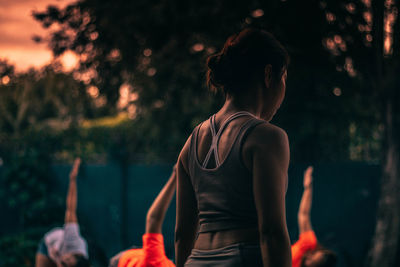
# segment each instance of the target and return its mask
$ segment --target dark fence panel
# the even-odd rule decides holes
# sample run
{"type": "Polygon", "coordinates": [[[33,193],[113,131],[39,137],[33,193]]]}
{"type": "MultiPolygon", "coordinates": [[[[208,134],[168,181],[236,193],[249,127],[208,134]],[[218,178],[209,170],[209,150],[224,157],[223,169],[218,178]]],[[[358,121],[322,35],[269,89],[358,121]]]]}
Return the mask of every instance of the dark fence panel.
{"type": "MultiPolygon", "coordinates": [[[[338,266],[363,266],[375,225],[376,211],[379,188],[380,167],[376,165],[372,165],[364,163],[337,163],[333,164],[319,164],[314,167],[314,180],[313,203],[311,215],[313,227],[316,233],[318,239],[322,245],[333,250],[338,254],[339,258],[338,266]]],[[[303,172],[307,166],[294,164],[290,167],[289,174],[289,187],[287,193],[287,218],[289,231],[292,241],[296,240],[298,236],[297,221],[297,213],[303,188],[302,181],[303,172]]]]}
{"type": "MultiPolygon", "coordinates": [[[[131,245],[142,246],[141,237],[145,229],[145,218],[147,210],[158,193],[169,177],[172,169],[172,165],[141,165],[125,166],[109,164],[110,165],[84,165],[78,178],[78,216],[83,234],[88,240],[92,257],[98,262],[103,262],[97,258],[108,258],[131,245]],[[123,184],[123,174],[126,175],[126,188],[122,188],[123,184]],[[121,203],[123,199],[128,199],[126,204],[121,203]],[[128,195],[123,197],[123,191],[128,195]],[[126,218],[125,224],[121,221],[126,218]]],[[[345,163],[341,164],[317,164],[314,169],[314,189],[312,213],[312,223],[321,244],[336,251],[339,257],[339,266],[361,266],[364,260],[374,228],[376,207],[378,195],[380,170],[379,166],[362,163],[345,163]]],[[[297,221],[297,212],[303,188],[302,183],[303,172],[307,166],[299,164],[292,164],[289,170],[289,185],[287,193],[287,216],[288,226],[292,242],[296,241],[298,236],[297,221]]],[[[165,219],[163,230],[167,256],[173,258],[173,242],[175,219],[175,201],[174,199],[165,219]]],[[[64,165],[54,165],[54,170],[56,182],[55,191],[62,195],[66,194],[70,166],[64,165]]],[[[0,221],[2,229],[10,227],[11,223],[6,218],[0,221]]]]}

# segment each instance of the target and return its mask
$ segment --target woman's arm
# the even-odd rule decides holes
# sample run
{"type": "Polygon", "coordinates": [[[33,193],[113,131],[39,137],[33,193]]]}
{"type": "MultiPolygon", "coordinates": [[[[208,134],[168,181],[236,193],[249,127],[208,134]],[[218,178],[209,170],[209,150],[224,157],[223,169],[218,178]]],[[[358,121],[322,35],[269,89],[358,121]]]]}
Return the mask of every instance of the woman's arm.
{"type": "Polygon", "coordinates": [[[253,189],[258,218],[258,225],[260,237],[260,243],[264,267],[275,267],[273,266],[287,267],[292,266],[290,242],[286,224],[285,203],[285,198],[287,183],[287,174],[290,155],[287,134],[281,129],[269,124],[261,124],[254,129],[250,134],[243,148],[244,160],[246,165],[250,165],[253,175],[253,189]]]}
{"type": "Polygon", "coordinates": [[[190,138],[189,138],[180,154],[177,165],[177,193],[176,216],[175,243],[175,251],[176,267],[183,267],[193,248],[198,226],[198,216],[197,203],[187,167],[188,165],[188,150],[190,142],[190,138]]]}
{"type": "Polygon", "coordinates": [[[65,223],[76,223],[78,222],[76,213],[77,203],[77,186],[76,181],[80,164],[81,164],[81,160],[80,158],[76,158],[69,176],[69,185],[66,202],[66,204],[65,223]]]}
{"type": "Polygon", "coordinates": [[[313,167],[309,166],[304,173],[304,179],[303,181],[304,189],[299,208],[298,215],[299,234],[309,231],[312,230],[310,215],[312,203],[312,183],[313,177],[312,179],[313,167]]]}
{"type": "Polygon", "coordinates": [[[176,164],[173,168],[172,174],[169,179],[160,192],[147,212],[146,221],[146,233],[162,233],[162,225],[167,211],[171,201],[175,192],[176,184],[176,164]]]}
{"type": "Polygon", "coordinates": [[[36,253],[35,263],[35,267],[56,267],[56,264],[47,256],[40,253],[36,253]]]}

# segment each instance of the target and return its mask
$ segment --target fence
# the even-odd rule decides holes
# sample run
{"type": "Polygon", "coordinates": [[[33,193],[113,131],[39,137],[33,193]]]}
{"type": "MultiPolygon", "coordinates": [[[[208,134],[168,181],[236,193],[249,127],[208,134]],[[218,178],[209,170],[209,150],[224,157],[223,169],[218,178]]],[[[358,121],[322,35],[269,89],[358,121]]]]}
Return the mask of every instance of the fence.
{"type": "MultiPolygon", "coordinates": [[[[132,245],[142,245],[141,237],[145,229],[145,218],[147,210],[171,173],[172,165],[139,165],[125,166],[111,165],[84,165],[78,180],[78,216],[81,226],[83,235],[88,239],[90,245],[96,246],[97,252],[93,255],[94,261],[102,252],[105,259],[132,245]]],[[[311,217],[313,226],[319,240],[323,245],[336,251],[339,257],[339,266],[362,266],[368,249],[375,225],[375,214],[379,188],[378,184],[380,171],[379,166],[362,163],[345,163],[341,164],[319,164],[314,167],[314,193],[311,217]]],[[[302,174],[307,165],[297,164],[292,164],[289,170],[289,185],[287,193],[287,217],[288,227],[292,242],[296,241],[298,235],[297,222],[297,212],[302,192],[302,174]]],[[[175,219],[175,200],[173,200],[165,220],[163,228],[167,256],[173,258],[173,242],[175,219]]],[[[55,181],[55,191],[62,195],[66,194],[70,166],[64,165],[54,165],[55,181]]],[[[10,223],[4,220],[0,223],[10,228],[10,223]]]]}

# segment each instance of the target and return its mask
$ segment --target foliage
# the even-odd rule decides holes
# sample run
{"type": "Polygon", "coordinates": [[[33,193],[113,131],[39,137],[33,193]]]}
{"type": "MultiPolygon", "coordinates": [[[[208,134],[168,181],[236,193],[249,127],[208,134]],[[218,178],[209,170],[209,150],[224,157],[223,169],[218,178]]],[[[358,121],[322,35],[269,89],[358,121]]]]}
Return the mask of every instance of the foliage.
{"type": "Polygon", "coordinates": [[[20,154],[14,154],[4,159],[4,166],[1,173],[0,180],[1,185],[0,194],[2,206],[6,209],[10,211],[10,216],[15,216],[15,222],[14,227],[22,230],[28,227],[38,225],[47,225],[51,223],[57,213],[49,211],[60,208],[62,198],[55,196],[51,193],[51,188],[53,184],[50,162],[48,156],[42,152],[33,148],[20,154]]]}
{"type": "MultiPolygon", "coordinates": [[[[9,81],[5,84],[0,84],[0,125],[2,134],[17,136],[30,129],[43,129],[47,127],[51,127],[61,129],[67,128],[71,125],[76,125],[79,117],[90,115],[90,108],[94,105],[87,94],[85,86],[81,82],[77,82],[70,74],[63,73],[59,70],[57,65],[50,65],[41,70],[34,70],[32,69],[25,73],[13,74],[15,73],[8,74],[4,71],[0,73],[0,77],[8,77],[9,81]]],[[[12,68],[5,62],[0,62],[0,69],[12,68]]]]}
{"type": "Polygon", "coordinates": [[[175,157],[176,149],[173,149],[170,144],[172,137],[161,144],[154,144],[154,129],[149,125],[145,125],[137,121],[129,119],[127,113],[122,113],[115,117],[108,117],[105,119],[85,120],[80,127],[59,131],[52,129],[47,129],[45,134],[41,131],[31,131],[25,136],[19,140],[29,146],[41,147],[45,151],[51,156],[53,162],[71,162],[75,156],[80,156],[87,162],[106,163],[111,161],[138,162],[171,162],[175,157]]]}
{"type": "MultiPolygon", "coordinates": [[[[381,131],[381,149],[379,153],[383,164],[380,188],[380,198],[378,204],[377,222],[368,260],[367,266],[395,266],[399,265],[398,249],[400,241],[399,223],[400,213],[400,200],[398,192],[400,185],[400,153],[400,109],[398,104],[400,100],[399,79],[398,72],[400,68],[400,18],[399,14],[400,6],[400,1],[373,0],[371,1],[325,1],[323,7],[330,18],[330,32],[327,36],[326,43],[337,64],[344,61],[344,68],[354,79],[357,86],[353,90],[359,94],[363,102],[367,103],[371,121],[376,121],[381,131]]],[[[361,129],[371,135],[375,134],[374,127],[361,129]]]]}
{"type": "MultiPolygon", "coordinates": [[[[360,160],[365,159],[363,155],[376,155],[376,147],[354,142],[350,130],[351,124],[357,128],[378,128],[372,115],[374,111],[366,109],[367,105],[361,101],[353,101],[358,94],[354,88],[360,88],[345,71],[338,72],[336,64],[331,61],[331,54],[326,49],[323,42],[331,28],[326,22],[326,12],[317,1],[234,1],[193,1],[187,2],[175,0],[151,2],[141,1],[128,2],[121,0],[116,2],[85,0],[70,5],[62,9],[50,5],[45,11],[34,13],[34,17],[50,30],[49,38],[37,38],[47,41],[56,56],[70,49],[80,56],[80,74],[93,73],[89,82],[99,88],[101,96],[107,97],[110,114],[115,114],[121,86],[128,85],[131,94],[137,96],[125,106],[127,110],[134,109],[135,127],[142,130],[137,136],[137,147],[149,142],[149,147],[144,153],[161,152],[165,149],[173,152],[167,154],[175,157],[195,125],[217,110],[224,98],[208,93],[205,87],[205,59],[221,47],[227,36],[247,26],[262,27],[274,33],[288,48],[293,61],[290,67],[286,102],[274,121],[288,131],[292,149],[293,161],[305,161],[360,160]],[[360,153],[350,153],[350,146],[356,146],[360,153]],[[340,93],[333,94],[335,87],[340,93]]],[[[370,140],[368,133],[362,140],[370,140]]],[[[369,160],[378,159],[372,156],[369,160]]]]}
{"type": "Polygon", "coordinates": [[[19,266],[31,267],[35,266],[35,254],[38,244],[38,242],[43,234],[43,229],[31,229],[31,230],[9,235],[0,237],[0,267],[19,266]]]}
{"type": "Polygon", "coordinates": [[[6,224],[5,232],[0,235],[0,266],[34,266],[34,258],[38,242],[46,229],[58,222],[62,222],[63,212],[62,197],[52,194],[53,183],[48,156],[35,149],[31,149],[21,154],[14,154],[4,159],[4,165],[1,170],[0,175],[0,197],[1,209],[3,213],[8,218],[3,220],[3,226],[6,224]],[[12,225],[6,226],[12,221],[12,225]]]}

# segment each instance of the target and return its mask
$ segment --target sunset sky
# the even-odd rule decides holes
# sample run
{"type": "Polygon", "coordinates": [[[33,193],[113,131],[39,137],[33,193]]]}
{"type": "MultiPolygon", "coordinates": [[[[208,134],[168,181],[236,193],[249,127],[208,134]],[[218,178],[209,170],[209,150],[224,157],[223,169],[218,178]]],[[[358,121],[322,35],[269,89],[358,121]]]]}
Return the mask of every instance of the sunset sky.
{"type": "MultiPolygon", "coordinates": [[[[40,67],[50,62],[52,57],[51,51],[47,48],[46,44],[38,44],[32,41],[32,36],[36,34],[43,35],[47,32],[34,20],[31,14],[33,10],[42,11],[50,4],[60,6],[64,6],[69,3],[74,2],[74,0],[0,0],[0,59],[7,59],[7,61],[15,66],[17,71],[23,71],[31,67],[40,67]]],[[[71,55],[67,55],[64,61],[66,66],[73,64],[73,59],[71,55]]]]}

